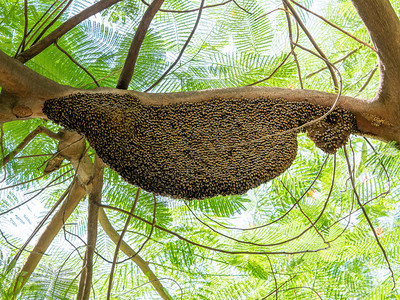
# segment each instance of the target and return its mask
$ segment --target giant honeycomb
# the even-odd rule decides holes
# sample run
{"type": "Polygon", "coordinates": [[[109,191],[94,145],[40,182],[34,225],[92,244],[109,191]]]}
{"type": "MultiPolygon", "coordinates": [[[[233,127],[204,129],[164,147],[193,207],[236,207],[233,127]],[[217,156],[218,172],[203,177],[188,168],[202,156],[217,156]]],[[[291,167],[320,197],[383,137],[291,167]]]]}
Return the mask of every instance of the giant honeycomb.
{"type": "MultiPolygon", "coordinates": [[[[45,101],[43,111],[51,120],[84,135],[101,159],[130,183],[156,194],[175,198],[200,199],[221,195],[241,194],[280,175],[292,164],[297,152],[297,132],[283,132],[297,127],[324,115],[330,108],[303,102],[289,102],[283,99],[258,98],[254,99],[239,98],[235,99],[214,98],[194,103],[183,103],[163,105],[145,105],[132,95],[128,94],[99,93],[87,94],[81,93],[45,101]]],[[[333,153],[347,142],[349,135],[356,130],[354,115],[341,108],[336,108],[322,120],[307,127],[308,136],[326,153],[333,153]]]]}

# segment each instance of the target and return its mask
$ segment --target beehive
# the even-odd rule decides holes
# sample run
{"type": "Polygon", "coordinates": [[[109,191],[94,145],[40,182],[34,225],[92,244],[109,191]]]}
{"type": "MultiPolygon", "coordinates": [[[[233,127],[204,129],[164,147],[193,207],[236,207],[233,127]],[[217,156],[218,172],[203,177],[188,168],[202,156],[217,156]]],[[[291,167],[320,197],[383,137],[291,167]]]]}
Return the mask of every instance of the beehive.
{"type": "MultiPolygon", "coordinates": [[[[241,194],[280,175],[292,164],[297,152],[297,132],[268,136],[299,126],[324,114],[329,109],[304,102],[290,102],[280,99],[259,98],[255,99],[206,99],[202,102],[161,105],[145,105],[132,95],[120,95],[109,93],[85,94],[81,93],[46,101],[43,111],[49,118],[59,124],[84,134],[90,144],[104,161],[130,183],[141,187],[150,192],[175,198],[200,199],[220,195],[241,194]]],[[[338,107],[323,121],[310,126],[310,134],[316,145],[328,153],[332,153],[346,142],[350,133],[356,129],[354,115],[338,107]]]]}

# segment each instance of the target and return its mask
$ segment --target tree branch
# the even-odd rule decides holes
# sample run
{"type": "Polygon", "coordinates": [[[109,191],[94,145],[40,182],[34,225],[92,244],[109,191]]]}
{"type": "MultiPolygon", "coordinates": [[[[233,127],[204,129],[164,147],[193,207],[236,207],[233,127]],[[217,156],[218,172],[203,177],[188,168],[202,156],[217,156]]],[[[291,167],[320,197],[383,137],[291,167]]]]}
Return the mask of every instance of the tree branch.
{"type": "Polygon", "coordinates": [[[149,27],[149,26],[155,15],[157,13],[164,1],[165,0],[154,0],[151,4],[147,9],[142,18],[131,44],[122,72],[121,72],[117,86],[117,88],[122,89],[127,89],[132,78],[135,66],[140,49],[149,27]]]}
{"type": "Polygon", "coordinates": [[[0,164],[0,168],[6,164],[12,159],[27,146],[32,139],[37,135],[41,133],[43,133],[54,139],[60,140],[61,139],[60,135],[57,134],[46,128],[42,126],[38,126],[38,127],[28,134],[22,142],[10,153],[3,158],[0,164]]]}
{"type": "MultiPolygon", "coordinates": [[[[141,270],[155,289],[162,299],[167,300],[173,299],[172,298],[167,291],[163,286],[159,279],[150,268],[149,263],[136,253],[127,243],[122,240],[121,243],[120,248],[141,270]]],[[[99,221],[102,227],[105,232],[116,245],[120,239],[120,236],[116,230],[112,226],[103,208],[100,206],[99,213],[99,221]]]]}
{"type": "Polygon", "coordinates": [[[289,0],[282,0],[291,12],[299,25],[303,30],[306,35],[314,47],[322,58],[324,59],[331,74],[332,79],[336,90],[339,90],[339,86],[335,72],[332,67],[328,62],[328,59],[324,53],[313,38],[311,34],[300,18],[296,11],[288,1],[289,0]]]}
{"type": "Polygon", "coordinates": [[[45,117],[42,112],[42,106],[45,100],[58,97],[73,92],[73,88],[59,84],[39,74],[25,66],[15,59],[10,57],[0,50],[0,85],[2,89],[0,96],[0,123],[11,121],[18,118],[27,117],[33,118],[38,117],[45,117]]]}
{"type": "Polygon", "coordinates": [[[24,285],[38,264],[43,255],[58,233],[61,229],[65,222],[72,213],[76,207],[86,194],[85,188],[80,185],[77,181],[75,181],[67,198],[60,208],[54,216],[46,228],[39,238],[35,246],[32,250],[25,263],[21,269],[18,276],[16,280],[17,281],[20,289],[24,285]]]}
{"type": "Polygon", "coordinates": [[[121,0],[102,0],[85,9],[68,20],[48,35],[25,51],[21,53],[16,57],[20,62],[24,63],[36,56],[62,36],[70,30],[88,18],[120,1],[121,0]]]}
{"type": "Polygon", "coordinates": [[[184,52],[195,32],[199,24],[202,12],[204,6],[205,0],[202,0],[200,6],[200,7],[197,18],[192,30],[184,44],[180,52],[175,60],[171,65],[156,82],[149,87],[146,91],[147,92],[151,90],[162,81],[175,66],[178,63],[184,52]]]}
{"type": "Polygon", "coordinates": [[[89,204],[88,213],[88,227],[87,229],[88,233],[85,257],[83,264],[84,264],[83,269],[81,275],[77,300],[89,300],[90,291],[92,286],[93,266],[93,255],[94,255],[97,237],[97,233],[98,211],[101,200],[103,181],[104,165],[101,159],[96,155],[94,162],[93,171],[93,178],[92,187],[91,191],[89,195],[88,206],[89,204]]]}
{"type": "MultiPolygon", "coordinates": [[[[125,225],[121,233],[115,249],[114,256],[111,269],[110,272],[109,279],[109,283],[107,291],[107,300],[111,299],[111,293],[114,274],[115,268],[117,262],[118,254],[120,247],[121,243],[130,223],[131,218],[130,214],[125,222],[125,225]]],[[[136,208],[141,190],[141,188],[138,188],[137,190],[135,199],[130,212],[133,214],[136,208]]]]}
{"type": "Polygon", "coordinates": [[[379,62],[380,76],[380,86],[376,97],[381,101],[387,103],[391,103],[393,109],[388,109],[387,114],[399,115],[400,109],[398,104],[400,100],[400,86],[398,82],[400,75],[400,23],[399,18],[396,14],[389,0],[352,0],[352,2],[365,25],[370,35],[372,41],[376,50],[379,62]]]}

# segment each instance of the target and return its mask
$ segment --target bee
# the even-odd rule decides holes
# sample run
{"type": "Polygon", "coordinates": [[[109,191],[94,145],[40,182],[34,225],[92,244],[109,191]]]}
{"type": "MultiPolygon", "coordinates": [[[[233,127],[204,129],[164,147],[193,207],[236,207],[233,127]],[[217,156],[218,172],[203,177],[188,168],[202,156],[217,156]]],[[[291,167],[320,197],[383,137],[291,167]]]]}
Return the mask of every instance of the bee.
{"type": "MultiPolygon", "coordinates": [[[[201,199],[221,195],[241,194],[282,174],[292,163],[297,153],[297,127],[324,115],[330,108],[303,102],[291,102],[284,99],[274,99],[261,97],[253,99],[243,98],[214,98],[194,103],[179,103],[163,105],[146,105],[134,96],[129,94],[97,93],[91,94],[80,93],[45,101],[43,111],[51,120],[84,135],[90,144],[103,161],[130,183],[157,194],[174,198],[201,199]]],[[[337,108],[322,120],[306,127],[307,134],[319,148],[328,153],[333,153],[346,142],[350,134],[356,131],[355,116],[342,108],[337,108]]]]}

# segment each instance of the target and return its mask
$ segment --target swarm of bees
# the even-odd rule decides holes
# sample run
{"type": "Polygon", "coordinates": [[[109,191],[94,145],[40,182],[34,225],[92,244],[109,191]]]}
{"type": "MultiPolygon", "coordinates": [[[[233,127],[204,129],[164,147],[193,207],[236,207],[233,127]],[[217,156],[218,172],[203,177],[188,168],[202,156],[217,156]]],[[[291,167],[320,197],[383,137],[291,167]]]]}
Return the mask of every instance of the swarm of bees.
{"type": "MultiPolygon", "coordinates": [[[[43,111],[52,121],[83,134],[102,160],[129,182],[153,193],[174,198],[200,199],[221,195],[241,194],[280,175],[291,165],[297,154],[297,132],[284,132],[322,116],[329,108],[304,102],[289,102],[285,100],[265,98],[249,99],[244,98],[232,99],[215,98],[193,103],[182,103],[163,105],[146,105],[132,95],[128,94],[121,95],[109,93],[88,94],[80,93],[46,101],[43,111]]],[[[350,112],[340,108],[337,108],[320,122],[308,126],[307,130],[312,140],[325,152],[332,153],[347,142],[349,135],[356,130],[355,118],[350,112]]]]}

